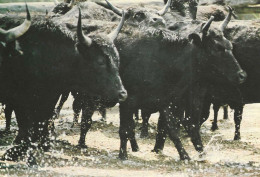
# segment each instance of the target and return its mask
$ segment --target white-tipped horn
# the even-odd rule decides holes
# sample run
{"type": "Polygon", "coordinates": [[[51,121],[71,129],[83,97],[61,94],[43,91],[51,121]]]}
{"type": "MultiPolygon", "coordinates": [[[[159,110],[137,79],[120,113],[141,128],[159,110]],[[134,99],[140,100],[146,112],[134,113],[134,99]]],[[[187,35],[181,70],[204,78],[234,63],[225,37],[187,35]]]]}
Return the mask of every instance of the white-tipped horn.
{"type": "Polygon", "coordinates": [[[206,34],[209,29],[209,28],[211,24],[214,19],[214,16],[211,16],[209,20],[207,22],[202,28],[202,33],[205,34],[206,34]]]}
{"type": "Polygon", "coordinates": [[[111,32],[108,36],[112,41],[114,41],[118,35],[124,24],[125,18],[125,13],[126,12],[122,11],[122,17],[120,22],[116,29],[111,32]]]}
{"type": "Polygon", "coordinates": [[[227,26],[231,19],[232,15],[236,15],[233,13],[233,9],[229,6],[228,5],[229,13],[228,14],[220,26],[220,30],[223,31],[225,30],[227,26]]]}
{"type": "Polygon", "coordinates": [[[105,0],[106,2],[113,12],[120,16],[122,16],[122,14],[123,10],[118,8],[114,6],[107,0],[105,0]]]}
{"type": "Polygon", "coordinates": [[[31,18],[28,8],[27,3],[26,5],[25,3],[26,7],[27,16],[24,22],[20,25],[7,31],[0,28],[0,40],[6,42],[10,42],[14,41],[21,36],[26,32],[27,32],[30,27],[31,23],[31,18]]]}
{"type": "Polygon", "coordinates": [[[91,38],[88,37],[84,35],[82,29],[81,14],[81,10],[79,7],[79,15],[78,19],[77,32],[77,37],[80,43],[86,44],[86,45],[90,47],[92,43],[92,42],[91,38]]]}
{"type": "Polygon", "coordinates": [[[169,8],[171,4],[172,0],[168,0],[164,7],[162,7],[164,8],[160,10],[156,13],[161,16],[165,15],[169,8]]]}

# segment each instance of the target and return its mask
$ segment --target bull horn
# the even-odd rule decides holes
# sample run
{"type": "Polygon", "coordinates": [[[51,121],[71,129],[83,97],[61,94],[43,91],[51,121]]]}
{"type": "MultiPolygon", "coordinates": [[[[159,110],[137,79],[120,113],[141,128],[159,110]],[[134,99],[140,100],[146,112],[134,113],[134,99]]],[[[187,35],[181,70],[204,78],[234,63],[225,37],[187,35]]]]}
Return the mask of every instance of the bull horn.
{"type": "Polygon", "coordinates": [[[54,4],[57,5],[59,4],[59,1],[58,0],[54,0],[54,4]]]}
{"type": "Polygon", "coordinates": [[[206,34],[209,29],[209,28],[211,24],[214,19],[214,16],[211,16],[209,20],[207,22],[202,28],[202,33],[205,34],[206,34]]]}
{"type": "Polygon", "coordinates": [[[30,27],[31,23],[31,18],[28,8],[27,3],[26,5],[25,3],[26,7],[27,16],[24,22],[20,25],[7,31],[0,28],[0,40],[6,42],[10,42],[14,41],[21,36],[26,32],[27,32],[30,27]]]}
{"type": "Polygon", "coordinates": [[[69,3],[68,7],[71,8],[74,6],[75,0],[71,0],[70,5],[69,3]]]}
{"type": "Polygon", "coordinates": [[[235,16],[235,15],[232,8],[229,6],[227,6],[229,10],[229,13],[228,14],[220,26],[220,30],[223,31],[225,30],[227,26],[231,19],[232,15],[235,16]]]}
{"type": "Polygon", "coordinates": [[[77,37],[80,43],[84,43],[85,44],[89,47],[91,46],[92,42],[92,40],[88,37],[84,35],[82,30],[81,15],[81,10],[79,7],[79,14],[77,28],[77,37]]]}
{"type": "Polygon", "coordinates": [[[111,32],[108,36],[112,41],[114,41],[118,35],[124,24],[125,18],[125,13],[126,12],[122,11],[122,17],[120,22],[116,29],[111,32]]]}
{"type": "Polygon", "coordinates": [[[160,10],[156,13],[161,16],[165,15],[169,8],[171,4],[171,1],[173,0],[168,0],[164,7],[162,7],[164,8],[160,10]]]}
{"type": "Polygon", "coordinates": [[[106,2],[113,12],[120,16],[122,16],[123,10],[120,9],[114,6],[107,0],[105,0],[106,2]]]}

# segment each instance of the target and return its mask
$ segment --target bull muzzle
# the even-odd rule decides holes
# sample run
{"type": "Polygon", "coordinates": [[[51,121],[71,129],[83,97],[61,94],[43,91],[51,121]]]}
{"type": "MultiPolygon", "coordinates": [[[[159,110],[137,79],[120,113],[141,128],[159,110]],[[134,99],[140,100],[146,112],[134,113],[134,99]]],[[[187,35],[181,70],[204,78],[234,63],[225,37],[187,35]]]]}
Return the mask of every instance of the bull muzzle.
{"type": "Polygon", "coordinates": [[[247,77],[247,73],[244,71],[242,70],[237,73],[238,75],[239,82],[240,84],[244,83],[247,77]]]}
{"type": "Polygon", "coordinates": [[[123,90],[120,90],[119,93],[119,102],[122,102],[126,100],[128,96],[127,92],[124,88],[123,90]]]}

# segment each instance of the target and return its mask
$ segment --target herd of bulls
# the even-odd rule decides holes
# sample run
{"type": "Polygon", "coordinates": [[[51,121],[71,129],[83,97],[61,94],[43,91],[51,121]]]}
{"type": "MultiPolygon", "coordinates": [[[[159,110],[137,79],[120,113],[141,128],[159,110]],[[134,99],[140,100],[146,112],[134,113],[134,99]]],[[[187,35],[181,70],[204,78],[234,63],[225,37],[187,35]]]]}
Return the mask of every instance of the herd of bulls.
{"type": "MultiPolygon", "coordinates": [[[[216,112],[222,104],[228,104],[236,111],[234,116],[236,127],[235,140],[240,139],[240,124],[242,117],[243,105],[247,103],[256,103],[260,101],[259,90],[260,84],[258,80],[259,71],[257,66],[260,43],[256,40],[253,47],[232,41],[232,34],[225,31],[234,11],[229,6],[229,13],[217,28],[212,15],[207,22],[196,20],[196,13],[191,15],[192,21],[186,18],[182,21],[170,21],[167,11],[172,4],[171,0],[166,2],[162,10],[148,10],[141,7],[123,10],[114,6],[106,0],[106,3],[99,2],[95,3],[90,2],[82,3],[73,6],[74,2],[68,3],[60,3],[46,16],[41,15],[31,18],[27,7],[27,18],[22,24],[15,28],[22,19],[8,16],[0,19],[1,26],[10,29],[6,31],[0,28],[0,101],[6,105],[6,112],[15,112],[19,130],[14,142],[16,144],[3,155],[2,160],[17,160],[19,156],[27,154],[32,149],[38,148],[46,151],[50,148],[49,127],[57,101],[62,93],[65,102],[69,92],[73,93],[76,112],[82,109],[81,131],[79,145],[84,147],[86,135],[91,126],[93,112],[99,108],[105,108],[112,107],[119,102],[120,118],[120,144],[119,159],[127,159],[127,143],[129,139],[133,151],[138,151],[139,147],[135,138],[135,124],[133,115],[139,108],[142,112],[143,124],[141,136],[147,136],[148,130],[148,121],[151,114],[160,111],[154,152],[163,150],[166,135],[173,141],[179,153],[181,160],[190,159],[182,144],[179,134],[179,129],[182,125],[189,135],[196,150],[203,155],[203,145],[200,135],[200,126],[208,117],[211,103],[215,104],[216,112]],[[255,58],[250,57],[255,54],[255,58]]],[[[194,6],[196,12],[198,6],[194,6]]]]}

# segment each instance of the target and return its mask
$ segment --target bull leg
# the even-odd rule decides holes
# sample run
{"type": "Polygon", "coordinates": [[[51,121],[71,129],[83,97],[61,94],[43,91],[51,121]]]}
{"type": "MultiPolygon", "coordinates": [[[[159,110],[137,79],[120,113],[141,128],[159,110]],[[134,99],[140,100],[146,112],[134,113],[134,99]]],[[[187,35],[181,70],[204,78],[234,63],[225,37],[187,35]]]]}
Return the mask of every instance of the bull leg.
{"type": "Polygon", "coordinates": [[[211,101],[210,101],[206,99],[206,101],[205,101],[203,106],[201,119],[200,121],[200,125],[201,127],[203,123],[209,118],[210,110],[211,101]]]}
{"type": "Polygon", "coordinates": [[[224,105],[223,108],[224,112],[223,119],[228,119],[228,105],[224,105]]]}
{"type": "Polygon", "coordinates": [[[87,146],[85,145],[85,141],[86,135],[92,124],[92,115],[93,115],[96,108],[93,104],[89,102],[90,103],[84,104],[83,103],[82,111],[81,128],[80,138],[78,143],[78,147],[79,146],[83,148],[86,148],[87,146]]]}
{"type": "Polygon", "coordinates": [[[240,132],[240,128],[242,117],[243,110],[243,106],[239,106],[239,107],[235,109],[234,115],[235,129],[235,133],[234,140],[239,140],[241,139],[240,132]]]}
{"type": "Polygon", "coordinates": [[[196,20],[197,10],[198,4],[197,0],[189,0],[189,9],[190,15],[193,20],[196,20]]]}
{"type": "Polygon", "coordinates": [[[4,110],[6,119],[6,126],[5,130],[6,132],[10,131],[11,119],[11,117],[13,110],[12,106],[10,104],[6,104],[6,106],[4,110]]]}
{"type": "Polygon", "coordinates": [[[165,142],[167,136],[166,133],[167,133],[165,127],[166,126],[165,119],[162,118],[160,114],[160,116],[158,120],[157,128],[156,141],[154,148],[152,151],[153,152],[159,153],[159,152],[163,150],[165,142]]]}
{"type": "Polygon", "coordinates": [[[100,115],[101,113],[102,119],[100,120],[105,121],[106,121],[106,108],[103,106],[102,105],[99,109],[100,115]]]}
{"type": "Polygon", "coordinates": [[[220,104],[216,103],[213,104],[214,116],[214,121],[213,119],[211,130],[214,131],[218,129],[217,120],[218,116],[218,112],[220,108],[220,104]]]}
{"type": "Polygon", "coordinates": [[[133,119],[133,114],[135,110],[130,108],[129,107],[126,103],[121,103],[120,106],[120,125],[119,129],[120,143],[119,157],[121,160],[125,160],[128,158],[127,151],[127,141],[130,140],[131,146],[133,151],[138,151],[139,148],[135,138],[135,123],[133,119]]]}
{"type": "Polygon", "coordinates": [[[16,118],[18,125],[18,134],[14,140],[13,143],[16,144],[21,144],[23,142],[28,142],[29,133],[28,131],[28,127],[31,127],[31,123],[32,123],[29,118],[29,114],[27,110],[24,108],[19,107],[21,106],[16,107],[15,105],[14,110],[16,114],[16,118]]]}
{"type": "Polygon", "coordinates": [[[60,95],[56,92],[48,93],[43,92],[35,102],[38,105],[34,107],[33,116],[32,115],[33,121],[33,130],[31,134],[32,134],[32,142],[36,141],[40,141],[38,147],[44,150],[44,151],[48,151],[50,147],[50,140],[48,127],[51,120],[52,122],[53,111],[58,100],[60,95]]]}
{"type": "Polygon", "coordinates": [[[134,112],[135,120],[137,120],[138,122],[139,118],[139,109],[138,109],[134,112]]]}
{"type": "Polygon", "coordinates": [[[179,127],[181,122],[180,117],[179,118],[177,112],[177,108],[171,108],[167,107],[165,110],[161,111],[160,110],[161,117],[165,122],[165,127],[168,133],[169,137],[173,142],[179,154],[180,158],[180,160],[190,160],[190,158],[188,154],[184,148],[180,139],[179,132],[179,127]]]}
{"type": "Polygon", "coordinates": [[[201,115],[203,107],[203,103],[205,100],[206,93],[207,89],[207,87],[200,86],[199,84],[195,86],[194,86],[192,91],[191,94],[191,100],[189,104],[188,103],[189,106],[187,111],[189,110],[192,112],[189,112],[190,117],[187,117],[185,122],[189,124],[187,125],[186,125],[188,132],[188,133],[195,148],[199,153],[202,153],[203,151],[203,146],[200,134],[200,124],[201,115]]]}
{"type": "Polygon", "coordinates": [[[64,104],[68,98],[70,92],[66,92],[62,94],[61,99],[58,106],[57,107],[55,113],[55,118],[58,118],[61,110],[64,104]]]}
{"type": "Polygon", "coordinates": [[[71,127],[71,128],[75,127],[73,126],[78,124],[78,120],[79,116],[82,106],[82,101],[81,96],[77,95],[79,96],[76,96],[73,102],[73,105],[72,106],[74,114],[73,123],[71,127]]]}
{"type": "Polygon", "coordinates": [[[149,119],[151,115],[151,114],[144,110],[141,110],[142,117],[143,121],[141,131],[140,138],[144,138],[148,137],[148,128],[149,122],[148,124],[149,120],[149,119]]]}

